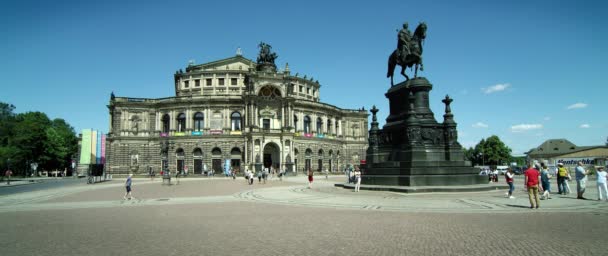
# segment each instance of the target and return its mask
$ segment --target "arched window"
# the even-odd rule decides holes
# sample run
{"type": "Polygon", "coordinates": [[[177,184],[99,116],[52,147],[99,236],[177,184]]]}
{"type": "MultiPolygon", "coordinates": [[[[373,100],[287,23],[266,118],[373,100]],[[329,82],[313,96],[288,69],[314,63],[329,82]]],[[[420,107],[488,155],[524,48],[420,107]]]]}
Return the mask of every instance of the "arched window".
{"type": "Polygon", "coordinates": [[[321,118],[319,117],[317,118],[317,122],[316,129],[317,133],[323,133],[322,128],[323,130],[323,122],[321,118]]]}
{"type": "Polygon", "coordinates": [[[185,132],[186,121],[186,117],[184,113],[180,113],[177,117],[176,122],[177,120],[177,132],[185,132]]]}
{"type": "Polygon", "coordinates": [[[170,129],[170,118],[169,114],[164,114],[162,118],[162,132],[164,133],[168,133],[170,129]]]}
{"type": "Polygon", "coordinates": [[[339,128],[339,123],[340,122],[336,121],[335,126],[335,131],[336,135],[340,135],[341,134],[339,128]]]}
{"type": "Polygon", "coordinates": [[[194,131],[202,131],[204,126],[204,114],[200,112],[198,112],[194,115],[193,119],[194,123],[194,131]]]}
{"type": "Polygon", "coordinates": [[[231,116],[231,127],[232,131],[240,131],[241,129],[241,114],[238,112],[233,112],[231,116]]]}
{"type": "Polygon", "coordinates": [[[305,116],[304,119],[304,133],[310,133],[311,125],[311,121],[309,116],[305,116]]]}
{"type": "Polygon", "coordinates": [[[298,124],[297,126],[298,122],[298,119],[296,115],[293,116],[294,127],[297,132],[298,128],[298,124]]]}

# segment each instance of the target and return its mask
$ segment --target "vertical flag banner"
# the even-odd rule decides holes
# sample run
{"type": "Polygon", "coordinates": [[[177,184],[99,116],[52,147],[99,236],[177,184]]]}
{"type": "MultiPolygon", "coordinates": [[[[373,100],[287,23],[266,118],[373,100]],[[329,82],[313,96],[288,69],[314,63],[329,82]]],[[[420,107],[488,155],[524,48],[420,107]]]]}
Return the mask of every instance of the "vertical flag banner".
{"type": "Polygon", "coordinates": [[[80,164],[90,164],[91,158],[91,129],[83,129],[82,132],[81,148],[80,157],[80,164]]]}
{"type": "Polygon", "coordinates": [[[97,136],[96,141],[97,139],[96,146],[96,164],[101,164],[101,159],[102,137],[102,133],[98,131],[97,132],[97,136]]]}
{"type": "Polygon", "coordinates": [[[104,134],[102,134],[101,141],[101,164],[105,164],[105,158],[106,148],[105,150],[106,144],[106,135],[104,134]]]}
{"type": "Polygon", "coordinates": [[[230,175],[230,166],[231,160],[229,159],[225,159],[224,170],[225,175],[230,175]]]}
{"type": "Polygon", "coordinates": [[[91,137],[91,146],[90,153],[91,157],[90,160],[90,164],[95,164],[96,162],[96,158],[97,140],[97,131],[93,130],[92,129],[90,139],[91,137]]]}

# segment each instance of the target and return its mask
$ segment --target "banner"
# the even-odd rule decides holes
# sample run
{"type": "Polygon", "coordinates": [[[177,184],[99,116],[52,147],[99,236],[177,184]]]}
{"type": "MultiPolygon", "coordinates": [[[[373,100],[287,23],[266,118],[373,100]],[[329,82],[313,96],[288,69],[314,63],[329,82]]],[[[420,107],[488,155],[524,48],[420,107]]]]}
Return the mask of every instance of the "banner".
{"type": "Polygon", "coordinates": [[[97,139],[96,146],[96,164],[101,164],[101,155],[102,141],[101,143],[102,137],[102,133],[98,131],[97,132],[97,136],[96,141],[97,139]]]}
{"type": "Polygon", "coordinates": [[[225,175],[227,175],[227,176],[231,174],[230,171],[231,159],[225,159],[224,170],[225,175]]]}
{"type": "Polygon", "coordinates": [[[101,164],[105,164],[105,160],[106,146],[106,135],[104,134],[102,134],[101,141],[101,164]]]}
{"type": "Polygon", "coordinates": [[[91,130],[89,129],[83,129],[82,131],[81,150],[80,155],[80,159],[79,163],[82,164],[90,164],[91,158],[91,130]]]}
{"type": "Polygon", "coordinates": [[[91,155],[89,164],[96,164],[97,137],[97,132],[96,130],[92,130],[90,135],[91,145],[90,155],[91,155]]]}

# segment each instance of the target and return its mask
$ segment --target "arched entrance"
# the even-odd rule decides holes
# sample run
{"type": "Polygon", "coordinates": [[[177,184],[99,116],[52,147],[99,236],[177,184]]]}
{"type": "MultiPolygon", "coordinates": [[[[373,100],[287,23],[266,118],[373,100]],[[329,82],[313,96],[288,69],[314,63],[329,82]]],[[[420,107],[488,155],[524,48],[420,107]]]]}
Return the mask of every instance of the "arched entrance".
{"type": "Polygon", "coordinates": [[[197,174],[203,174],[203,159],[202,150],[199,148],[195,148],[193,151],[193,161],[194,173],[197,174]]]}
{"type": "Polygon", "coordinates": [[[272,167],[279,168],[280,166],[280,149],[278,145],[274,143],[270,142],[264,146],[263,155],[263,164],[264,168],[268,168],[272,167]]]}
{"type": "Polygon", "coordinates": [[[238,147],[234,147],[231,151],[231,167],[235,169],[240,169],[242,155],[241,151],[238,147]]]}
{"type": "Polygon", "coordinates": [[[182,148],[178,148],[176,151],[176,161],[177,171],[181,173],[184,171],[185,167],[185,153],[183,149],[182,148]]]}
{"type": "Polygon", "coordinates": [[[216,147],[214,148],[213,148],[211,153],[212,157],[212,167],[213,173],[222,173],[222,153],[220,148],[216,147]]]}
{"type": "Polygon", "coordinates": [[[304,172],[308,172],[307,171],[312,169],[312,150],[309,148],[307,148],[305,152],[305,161],[304,172]]]}

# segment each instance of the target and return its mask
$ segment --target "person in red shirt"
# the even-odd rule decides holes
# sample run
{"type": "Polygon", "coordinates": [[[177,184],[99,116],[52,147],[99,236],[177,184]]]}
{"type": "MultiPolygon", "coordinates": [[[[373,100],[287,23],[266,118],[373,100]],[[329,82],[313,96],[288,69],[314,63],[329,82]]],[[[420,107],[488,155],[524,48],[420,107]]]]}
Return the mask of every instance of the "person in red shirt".
{"type": "Polygon", "coordinates": [[[540,174],[538,170],[534,168],[532,163],[528,164],[528,169],[524,172],[525,178],[525,185],[527,189],[531,206],[529,207],[532,209],[536,208],[537,210],[539,207],[539,178],[540,174]],[[533,197],[534,195],[534,199],[533,201],[533,197]]]}

